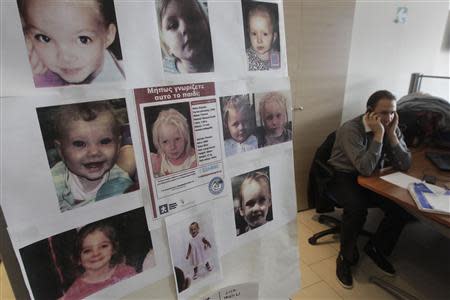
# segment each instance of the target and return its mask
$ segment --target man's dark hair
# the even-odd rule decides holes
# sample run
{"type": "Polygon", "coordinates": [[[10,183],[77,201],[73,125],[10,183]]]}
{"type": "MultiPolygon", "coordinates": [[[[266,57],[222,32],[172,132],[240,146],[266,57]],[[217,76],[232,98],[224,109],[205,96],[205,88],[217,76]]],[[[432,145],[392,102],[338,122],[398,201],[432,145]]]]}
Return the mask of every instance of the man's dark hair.
{"type": "Polygon", "coordinates": [[[390,91],[386,90],[381,90],[374,92],[369,98],[366,105],[366,108],[369,109],[369,108],[374,109],[379,101],[382,99],[386,99],[395,101],[397,99],[396,98],[390,91]]]}

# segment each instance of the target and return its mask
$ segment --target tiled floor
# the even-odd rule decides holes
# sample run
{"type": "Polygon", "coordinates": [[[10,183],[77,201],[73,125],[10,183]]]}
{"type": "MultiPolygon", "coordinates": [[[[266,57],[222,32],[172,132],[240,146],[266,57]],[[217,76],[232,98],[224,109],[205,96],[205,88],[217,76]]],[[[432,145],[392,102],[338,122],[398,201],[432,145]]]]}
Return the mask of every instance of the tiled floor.
{"type": "MultiPolygon", "coordinates": [[[[450,299],[450,240],[423,224],[416,222],[407,225],[391,258],[397,270],[397,274],[395,278],[388,277],[381,273],[373,263],[362,252],[359,264],[354,267],[354,288],[350,290],[342,288],[336,280],[335,271],[335,261],[339,247],[338,236],[330,236],[322,238],[319,244],[314,246],[309,245],[307,239],[313,234],[328,227],[316,222],[317,216],[313,209],[298,214],[298,227],[301,282],[301,289],[291,298],[296,299],[397,299],[382,288],[368,281],[371,276],[375,276],[389,282],[420,299],[450,299]]],[[[14,298],[2,263],[0,270],[0,300],[14,298]]],[[[378,211],[371,209],[366,228],[373,231],[381,216],[378,211]]],[[[362,237],[359,241],[360,250],[367,239],[362,237]]],[[[336,212],[337,217],[341,212],[336,212]]]]}
{"type": "MultiPolygon", "coordinates": [[[[341,287],[336,278],[335,271],[335,262],[339,247],[338,236],[328,236],[321,239],[317,245],[309,245],[307,239],[315,233],[328,227],[317,222],[317,216],[314,210],[308,210],[298,214],[298,227],[301,274],[301,290],[294,295],[292,299],[398,299],[368,280],[372,276],[376,276],[398,287],[419,299],[450,299],[450,240],[420,222],[415,222],[408,224],[403,232],[395,250],[390,259],[396,268],[397,274],[393,279],[381,273],[369,258],[360,250],[361,256],[359,263],[353,268],[354,278],[354,288],[350,290],[341,287]]],[[[381,217],[381,212],[371,208],[366,228],[370,231],[374,231],[381,217]]],[[[360,237],[359,242],[359,250],[363,247],[368,238],[360,237]]],[[[336,216],[340,216],[340,212],[335,212],[336,216]]]]}

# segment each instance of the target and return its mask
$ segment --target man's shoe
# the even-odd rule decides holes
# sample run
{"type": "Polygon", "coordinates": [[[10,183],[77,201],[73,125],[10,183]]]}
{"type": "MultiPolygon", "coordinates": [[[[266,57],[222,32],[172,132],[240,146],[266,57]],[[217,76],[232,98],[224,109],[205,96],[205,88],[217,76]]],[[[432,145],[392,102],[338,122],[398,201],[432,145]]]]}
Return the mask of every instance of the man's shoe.
{"type": "Polygon", "coordinates": [[[396,272],[395,271],[394,267],[392,265],[378,249],[369,241],[364,248],[365,253],[369,256],[378,267],[386,274],[390,276],[394,276],[396,272]]]}
{"type": "Polygon", "coordinates": [[[339,254],[336,261],[336,272],[337,278],[339,282],[344,288],[351,289],[353,286],[353,280],[351,271],[351,267],[350,263],[345,260],[341,254],[339,254]]]}

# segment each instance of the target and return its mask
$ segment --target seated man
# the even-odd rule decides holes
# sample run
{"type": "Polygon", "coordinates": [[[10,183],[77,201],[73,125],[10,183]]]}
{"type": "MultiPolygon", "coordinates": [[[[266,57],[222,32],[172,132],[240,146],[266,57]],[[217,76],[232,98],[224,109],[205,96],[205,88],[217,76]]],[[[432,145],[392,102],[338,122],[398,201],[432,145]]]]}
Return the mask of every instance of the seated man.
{"type": "Polygon", "coordinates": [[[368,207],[379,207],[384,211],[385,216],[374,235],[365,246],[364,250],[380,269],[391,276],[395,275],[395,270],[385,257],[390,255],[409,216],[405,211],[393,202],[358,185],[357,180],[358,175],[369,176],[378,168],[382,168],[385,161],[390,163],[395,169],[406,170],[410,167],[411,157],[398,126],[398,115],[396,111],[396,97],[387,90],[380,90],[371,95],[367,102],[367,112],[345,123],[338,129],[330,158],[328,162],[335,170],[334,180],[330,184],[329,188],[343,208],[343,214],[340,238],[340,252],[338,256],[336,273],[339,281],[345,288],[352,288],[353,284],[351,265],[356,264],[359,257],[357,246],[358,235],[365,224],[368,207]]]}

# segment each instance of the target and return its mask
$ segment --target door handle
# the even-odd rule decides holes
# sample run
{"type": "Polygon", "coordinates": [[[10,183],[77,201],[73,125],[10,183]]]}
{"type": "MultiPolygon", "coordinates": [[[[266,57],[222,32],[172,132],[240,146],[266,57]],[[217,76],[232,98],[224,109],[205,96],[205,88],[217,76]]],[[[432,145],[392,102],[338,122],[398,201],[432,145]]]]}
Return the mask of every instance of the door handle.
{"type": "Polygon", "coordinates": [[[304,107],[302,106],[296,106],[298,107],[294,107],[293,106],[292,111],[303,111],[304,109],[304,107]]]}

